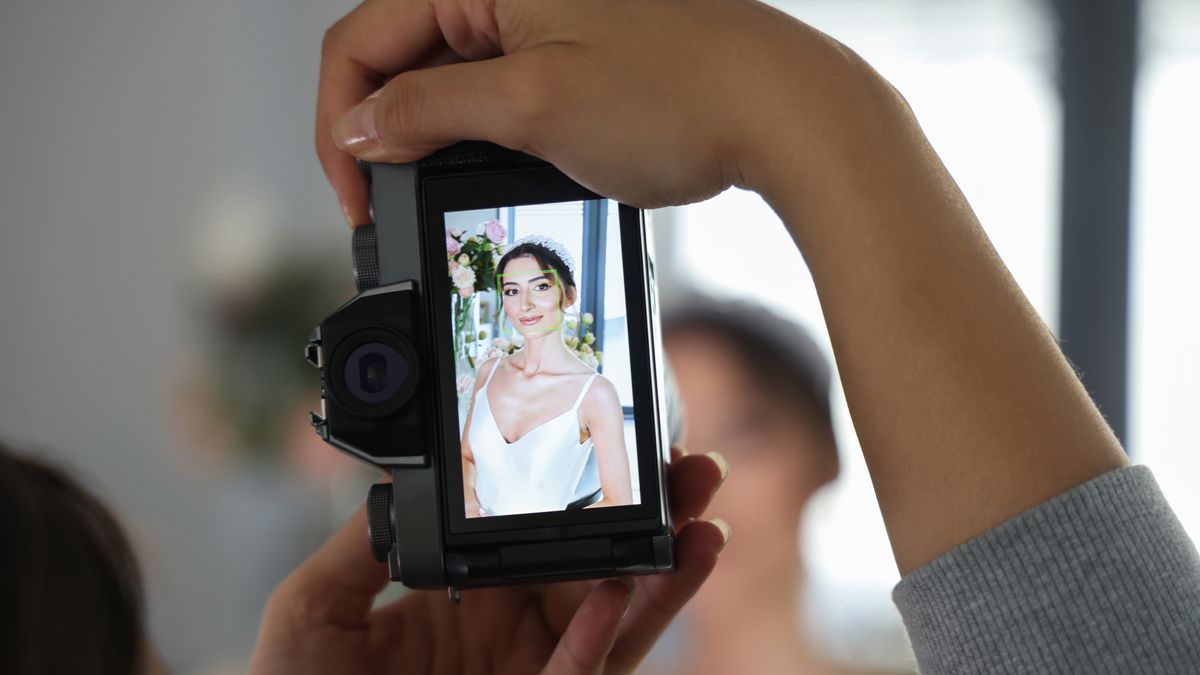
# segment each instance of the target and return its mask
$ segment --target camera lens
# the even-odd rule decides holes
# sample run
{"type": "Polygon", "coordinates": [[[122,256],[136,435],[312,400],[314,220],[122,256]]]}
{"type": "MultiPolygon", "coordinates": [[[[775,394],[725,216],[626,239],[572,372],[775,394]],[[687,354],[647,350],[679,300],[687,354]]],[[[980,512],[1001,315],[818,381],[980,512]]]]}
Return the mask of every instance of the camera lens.
{"type": "Polygon", "coordinates": [[[380,404],[386,402],[406,387],[412,370],[411,365],[393,346],[380,342],[369,342],[359,346],[352,351],[346,361],[343,374],[343,380],[348,391],[353,397],[364,403],[371,404],[380,404]]]}
{"type": "Polygon", "coordinates": [[[388,373],[386,358],[380,353],[370,353],[362,357],[359,368],[361,377],[360,386],[362,390],[372,395],[376,395],[384,391],[387,386],[387,377],[388,373]]]}

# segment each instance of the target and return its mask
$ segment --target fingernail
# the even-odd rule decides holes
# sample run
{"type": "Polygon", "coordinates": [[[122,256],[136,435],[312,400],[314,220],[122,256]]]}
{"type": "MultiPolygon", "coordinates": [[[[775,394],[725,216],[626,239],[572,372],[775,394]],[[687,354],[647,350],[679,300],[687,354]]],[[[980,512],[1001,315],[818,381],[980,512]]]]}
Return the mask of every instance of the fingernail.
{"type": "Polygon", "coordinates": [[[719,550],[723,550],[728,543],[731,537],[731,528],[727,522],[720,518],[715,518],[708,521],[719,529],[722,535],[723,539],[721,546],[719,550]]]}
{"type": "Polygon", "coordinates": [[[377,98],[373,96],[366,99],[341,117],[334,124],[332,130],[333,139],[336,145],[343,150],[360,157],[369,158],[373,151],[379,151],[381,145],[377,130],[375,114],[377,98]]]}
{"type": "Polygon", "coordinates": [[[352,230],[356,228],[358,224],[353,217],[349,208],[346,204],[340,202],[340,207],[344,217],[347,223],[352,230]]]}
{"type": "Polygon", "coordinates": [[[721,483],[723,483],[727,477],[729,472],[729,466],[725,458],[718,452],[713,451],[705,454],[717,464],[721,475],[721,483]]]}

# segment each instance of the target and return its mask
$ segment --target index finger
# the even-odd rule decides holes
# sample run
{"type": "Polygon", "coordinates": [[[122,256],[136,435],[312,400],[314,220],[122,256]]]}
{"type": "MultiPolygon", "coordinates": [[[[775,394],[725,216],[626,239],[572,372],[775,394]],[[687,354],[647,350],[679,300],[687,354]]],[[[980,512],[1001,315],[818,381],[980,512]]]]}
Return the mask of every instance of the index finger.
{"type": "Polygon", "coordinates": [[[333,25],[326,33],[323,41],[317,104],[315,142],[318,156],[327,177],[336,193],[343,212],[351,226],[371,222],[367,201],[367,184],[353,157],[339,149],[332,140],[331,130],[333,122],[383,85],[390,76],[435,58],[445,59],[444,44],[431,3],[407,0],[399,3],[364,3],[333,25]]]}

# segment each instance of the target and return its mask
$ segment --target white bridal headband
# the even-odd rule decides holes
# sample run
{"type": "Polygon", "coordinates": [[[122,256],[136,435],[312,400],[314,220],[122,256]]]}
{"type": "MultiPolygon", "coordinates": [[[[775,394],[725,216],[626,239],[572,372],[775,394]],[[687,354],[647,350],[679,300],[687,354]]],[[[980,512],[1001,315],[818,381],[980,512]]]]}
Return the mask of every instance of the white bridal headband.
{"type": "Polygon", "coordinates": [[[573,277],[576,276],[576,272],[574,260],[568,251],[557,241],[547,236],[534,234],[523,237],[513,242],[507,250],[509,251],[522,244],[532,244],[543,248],[555,254],[565,265],[573,277]]]}

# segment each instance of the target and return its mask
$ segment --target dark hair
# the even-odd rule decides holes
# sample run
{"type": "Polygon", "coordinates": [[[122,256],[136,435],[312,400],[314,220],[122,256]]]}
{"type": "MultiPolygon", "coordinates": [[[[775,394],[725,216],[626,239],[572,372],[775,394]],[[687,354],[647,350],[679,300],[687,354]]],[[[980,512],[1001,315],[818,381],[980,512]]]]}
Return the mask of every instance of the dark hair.
{"type": "MultiPolygon", "coordinates": [[[[566,264],[558,255],[548,248],[532,242],[525,242],[516,245],[507,251],[499,260],[496,267],[497,279],[502,273],[506,266],[511,260],[523,257],[533,257],[543,269],[549,268],[555,270],[564,290],[576,287],[574,277],[566,264]]],[[[502,285],[498,283],[498,287],[502,285]]]]}
{"type": "Polygon", "coordinates": [[[5,544],[0,569],[0,584],[4,585],[0,646],[5,673],[75,673],[126,674],[143,672],[144,636],[142,586],[138,566],[124,533],[111,513],[64,471],[37,460],[16,455],[0,444],[0,536],[5,544]]]}
{"type": "Polygon", "coordinates": [[[662,320],[664,336],[669,338],[687,333],[699,333],[717,338],[732,348],[756,381],[776,394],[797,402],[810,410],[829,441],[830,448],[834,447],[830,403],[831,367],[815,342],[803,328],[754,303],[742,300],[720,300],[691,290],[665,299],[662,320]]]}

